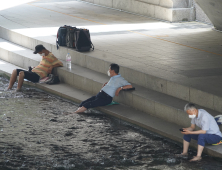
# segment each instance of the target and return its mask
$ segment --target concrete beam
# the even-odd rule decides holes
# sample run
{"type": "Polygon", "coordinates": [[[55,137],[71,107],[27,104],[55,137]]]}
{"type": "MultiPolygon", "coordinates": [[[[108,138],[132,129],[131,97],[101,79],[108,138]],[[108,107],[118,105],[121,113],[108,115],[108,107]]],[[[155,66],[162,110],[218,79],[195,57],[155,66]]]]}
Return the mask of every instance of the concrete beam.
{"type": "Polygon", "coordinates": [[[222,14],[222,1],[220,0],[195,0],[197,3],[202,9],[208,17],[213,24],[215,28],[221,31],[222,31],[222,22],[221,18],[222,14]]]}

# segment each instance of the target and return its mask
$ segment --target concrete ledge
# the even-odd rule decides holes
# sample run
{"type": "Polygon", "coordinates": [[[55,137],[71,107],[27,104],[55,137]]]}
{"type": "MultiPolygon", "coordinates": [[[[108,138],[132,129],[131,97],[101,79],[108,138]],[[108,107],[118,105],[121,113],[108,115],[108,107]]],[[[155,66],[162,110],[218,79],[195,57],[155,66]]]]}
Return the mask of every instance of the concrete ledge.
{"type": "MultiPolygon", "coordinates": [[[[116,105],[114,106],[108,106],[97,108],[96,109],[116,117],[144,128],[156,133],[165,137],[181,143],[183,138],[182,134],[180,133],[178,129],[182,127],[181,125],[177,125],[157,118],[143,112],[139,111],[136,110],[124,105],[116,105]]],[[[59,96],[78,103],[81,101],[86,99],[92,95],[92,94],[88,93],[65,84],[52,85],[40,84],[35,84],[28,82],[24,82],[27,84],[45,91],[59,96]]],[[[214,157],[217,157],[222,158],[222,145],[217,145],[219,146],[206,146],[204,150],[204,153],[206,153],[214,157]]],[[[0,60],[0,62],[4,62],[4,67],[0,67],[0,72],[5,74],[10,77],[12,70],[17,68],[17,66],[11,64],[0,60]]],[[[195,142],[191,142],[191,146],[196,148],[197,144],[195,142]]]]}

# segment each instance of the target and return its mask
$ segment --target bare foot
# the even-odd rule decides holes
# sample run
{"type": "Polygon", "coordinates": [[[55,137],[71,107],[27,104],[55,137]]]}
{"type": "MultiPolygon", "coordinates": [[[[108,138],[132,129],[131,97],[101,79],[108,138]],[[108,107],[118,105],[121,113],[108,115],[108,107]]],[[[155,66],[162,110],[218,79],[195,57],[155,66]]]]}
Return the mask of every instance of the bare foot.
{"type": "Polygon", "coordinates": [[[74,112],[72,113],[76,113],[80,108],[81,110],[81,107],[77,107],[79,108],[74,112]]]}
{"type": "Polygon", "coordinates": [[[3,91],[8,91],[12,90],[12,88],[7,88],[3,91]]]}
{"type": "Polygon", "coordinates": [[[192,162],[199,161],[203,158],[199,156],[195,156],[194,158],[189,161],[192,162]]]}
{"type": "Polygon", "coordinates": [[[85,107],[81,107],[81,108],[75,111],[75,113],[79,113],[83,112],[87,110],[85,107]]]}
{"type": "Polygon", "coordinates": [[[22,89],[16,89],[16,92],[22,92],[22,89]]]}
{"type": "Polygon", "coordinates": [[[183,153],[179,154],[175,154],[176,157],[181,158],[188,158],[188,153],[183,153]]]}

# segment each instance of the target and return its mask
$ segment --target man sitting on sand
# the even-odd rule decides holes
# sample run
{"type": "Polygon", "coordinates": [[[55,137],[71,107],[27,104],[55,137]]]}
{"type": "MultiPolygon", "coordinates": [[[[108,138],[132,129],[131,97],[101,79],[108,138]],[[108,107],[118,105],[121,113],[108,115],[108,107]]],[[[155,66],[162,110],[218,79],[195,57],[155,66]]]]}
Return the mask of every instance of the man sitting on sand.
{"type": "Polygon", "coordinates": [[[188,149],[191,139],[197,140],[198,141],[198,145],[197,156],[196,156],[192,159],[189,161],[197,161],[201,160],[201,157],[205,144],[215,144],[220,143],[222,136],[222,135],[219,128],[217,123],[212,115],[211,115],[206,111],[202,109],[197,109],[194,104],[190,103],[188,103],[185,107],[184,109],[187,113],[191,119],[191,126],[188,128],[183,128],[183,132],[180,133],[184,134],[183,141],[183,153],[175,155],[178,157],[188,157],[188,149]],[[196,125],[202,129],[200,130],[194,131],[195,127],[195,125],[196,125]]]}
{"type": "Polygon", "coordinates": [[[78,110],[75,111],[75,113],[78,113],[86,111],[87,109],[101,106],[105,106],[111,103],[113,98],[115,95],[118,96],[119,92],[124,89],[127,89],[132,88],[132,85],[123,78],[119,73],[119,66],[116,64],[111,64],[109,69],[108,72],[108,76],[110,76],[111,77],[109,81],[103,85],[103,87],[99,93],[97,95],[90,98],[82,102],[79,106],[78,110]]]}
{"type": "Polygon", "coordinates": [[[35,48],[34,54],[38,54],[37,53],[41,56],[42,56],[42,59],[39,65],[34,68],[30,71],[19,69],[17,69],[13,70],[10,80],[9,86],[8,86],[7,90],[13,89],[12,88],[17,78],[17,76],[19,76],[18,81],[18,83],[16,91],[21,91],[24,79],[26,79],[34,83],[38,83],[40,79],[47,77],[47,75],[51,73],[53,68],[63,66],[63,63],[60,61],[49,51],[42,45],[37,45],[35,48]]]}

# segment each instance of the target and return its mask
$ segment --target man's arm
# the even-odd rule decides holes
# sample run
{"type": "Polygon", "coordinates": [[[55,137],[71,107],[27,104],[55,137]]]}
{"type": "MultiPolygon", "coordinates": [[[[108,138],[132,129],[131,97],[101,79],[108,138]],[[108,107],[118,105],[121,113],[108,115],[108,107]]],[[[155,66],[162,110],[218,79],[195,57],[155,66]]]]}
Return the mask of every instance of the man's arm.
{"type": "Polygon", "coordinates": [[[188,128],[183,128],[184,132],[180,132],[183,134],[206,134],[206,130],[202,130],[194,131],[195,127],[195,124],[190,124],[192,125],[188,128]]]}
{"type": "Polygon", "coordinates": [[[183,130],[185,131],[180,133],[185,134],[206,134],[206,131],[205,130],[201,130],[195,131],[183,130]]]}
{"type": "Polygon", "coordinates": [[[191,126],[187,128],[182,128],[185,130],[193,131],[195,128],[195,124],[191,124],[191,126]]]}
{"type": "Polygon", "coordinates": [[[50,74],[51,73],[53,68],[58,67],[62,66],[61,65],[57,63],[57,64],[50,66],[48,70],[48,74],[50,74]]]}
{"type": "Polygon", "coordinates": [[[107,82],[103,84],[102,89],[107,83],[109,82],[107,82]]]}
{"type": "Polygon", "coordinates": [[[123,86],[121,89],[121,87],[116,90],[115,95],[118,96],[120,91],[123,89],[127,89],[132,88],[132,85],[125,85],[127,86],[123,86]]]}

